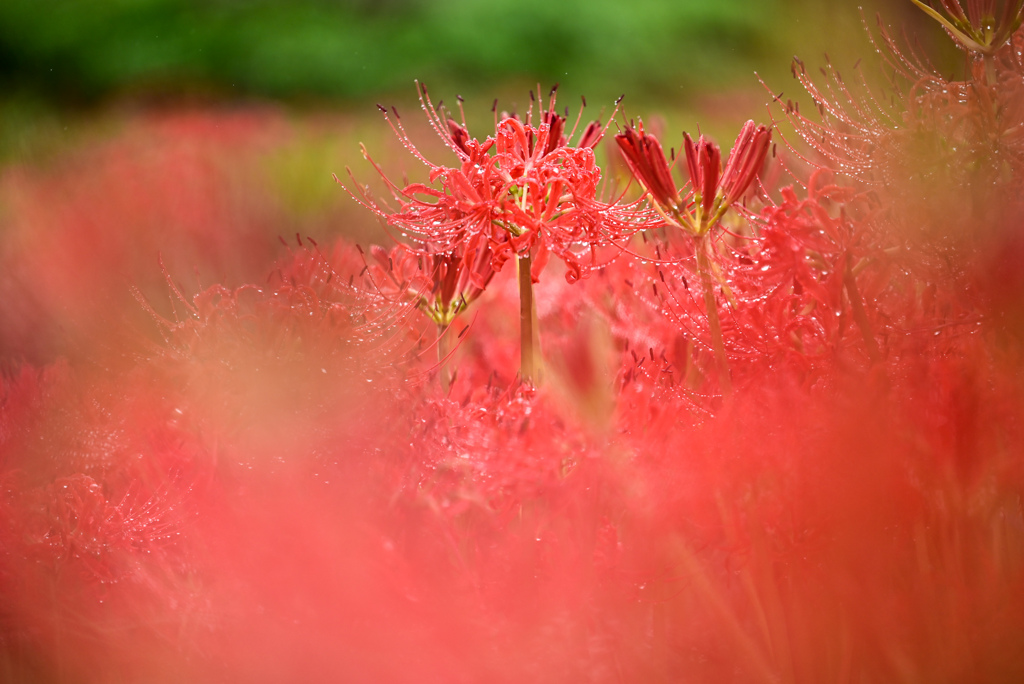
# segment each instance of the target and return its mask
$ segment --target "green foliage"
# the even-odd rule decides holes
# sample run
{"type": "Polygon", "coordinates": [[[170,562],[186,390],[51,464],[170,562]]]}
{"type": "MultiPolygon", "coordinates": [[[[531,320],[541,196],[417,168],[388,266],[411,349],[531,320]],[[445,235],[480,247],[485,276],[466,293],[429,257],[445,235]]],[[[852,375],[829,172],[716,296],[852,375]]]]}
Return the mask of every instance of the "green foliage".
{"type": "Polygon", "coordinates": [[[26,89],[62,99],[92,100],[115,92],[136,91],[177,94],[196,91],[238,95],[351,99],[407,87],[414,78],[435,81],[440,78],[465,88],[492,87],[495,81],[568,81],[595,97],[613,97],[628,86],[631,93],[677,98],[681,89],[749,76],[756,59],[775,53],[765,37],[782,0],[633,0],[627,4],[613,0],[521,0],[511,4],[474,0],[393,0],[373,3],[359,0],[5,0],[0,3],[0,89],[26,89]]]}

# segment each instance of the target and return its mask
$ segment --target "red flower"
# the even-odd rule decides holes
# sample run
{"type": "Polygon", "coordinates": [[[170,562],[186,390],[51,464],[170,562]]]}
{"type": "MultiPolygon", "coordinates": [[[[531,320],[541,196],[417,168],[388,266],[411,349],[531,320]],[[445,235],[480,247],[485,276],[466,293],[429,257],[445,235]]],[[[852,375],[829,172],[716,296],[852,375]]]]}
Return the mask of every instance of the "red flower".
{"type": "Polygon", "coordinates": [[[688,195],[680,197],[671,175],[671,170],[660,144],[653,135],[645,133],[641,124],[638,131],[630,127],[616,136],[616,141],[632,173],[646,188],[659,212],[671,223],[685,229],[695,235],[704,235],[719,221],[729,207],[735,204],[753,184],[766,158],[771,142],[771,133],[767,127],[748,120],[735,142],[724,170],[722,170],[721,153],[717,145],[702,136],[695,142],[688,134],[684,134],[684,148],[691,189],[688,195]]]}
{"type": "Polygon", "coordinates": [[[721,161],[721,152],[717,145],[707,140],[701,134],[696,144],[688,134],[684,132],[684,148],[687,167],[694,196],[694,202],[699,205],[703,214],[710,214],[712,209],[722,172],[721,161]]]}
{"type": "Polygon", "coordinates": [[[645,226],[642,213],[597,199],[601,173],[592,151],[605,132],[598,121],[584,127],[575,146],[569,144],[578,124],[566,134],[566,119],[555,111],[555,89],[551,91],[549,102],[535,122],[532,105],[524,120],[512,115],[496,121],[494,134],[481,141],[471,137],[466,127],[448,118],[446,111],[435,108],[423,87],[419,96],[433,128],[459,158],[459,164],[450,166],[435,164],[421,155],[405,132],[398,117],[384,114],[407,148],[429,167],[429,184],[415,183],[400,187],[388,181],[382,169],[374,165],[388,183],[400,207],[393,210],[357,190],[355,198],[383,218],[388,225],[398,229],[402,237],[417,243],[423,254],[462,254],[471,243],[477,251],[484,240],[493,271],[498,271],[512,256],[535,255],[533,276],[536,280],[549,252],[561,258],[568,267],[566,278],[573,281],[585,276],[597,246],[607,240],[625,237],[645,226]]]}
{"type": "Polygon", "coordinates": [[[616,141],[631,172],[647,189],[658,206],[675,211],[680,209],[680,197],[673,180],[670,169],[662,148],[655,136],[645,133],[641,122],[638,131],[628,126],[624,132],[616,135],[616,141]]]}
{"type": "Polygon", "coordinates": [[[720,179],[719,186],[723,206],[732,205],[742,197],[753,184],[762,168],[771,145],[771,131],[765,125],[755,125],[753,121],[748,121],[743,127],[733,146],[730,156],[720,179]]]}
{"type": "Polygon", "coordinates": [[[491,264],[492,256],[486,245],[469,245],[448,253],[434,252],[422,253],[400,244],[388,251],[378,246],[371,247],[371,253],[377,264],[368,264],[368,271],[375,286],[386,295],[395,295],[412,300],[436,325],[446,327],[481,294],[495,274],[491,264]]]}

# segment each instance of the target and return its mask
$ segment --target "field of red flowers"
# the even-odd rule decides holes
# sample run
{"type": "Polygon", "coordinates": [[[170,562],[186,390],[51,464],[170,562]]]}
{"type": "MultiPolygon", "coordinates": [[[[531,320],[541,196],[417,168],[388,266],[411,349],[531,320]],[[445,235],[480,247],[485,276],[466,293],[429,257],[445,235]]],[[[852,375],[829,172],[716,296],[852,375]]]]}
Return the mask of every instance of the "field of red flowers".
{"type": "Polygon", "coordinates": [[[609,103],[598,121],[557,101],[557,88],[535,92],[526,111],[495,111],[483,132],[420,85],[421,112],[384,111],[381,129],[362,151],[340,151],[333,200],[304,213],[286,205],[287,169],[296,149],[328,144],[272,109],[137,114],[55,164],[10,164],[0,179],[0,682],[121,682],[1024,682],[1024,38],[1022,1],[944,0],[931,10],[963,52],[963,73],[943,76],[911,42],[873,26],[877,61],[848,71],[792,64],[806,110],[766,84],[764,123],[749,122],[721,145],[701,134],[674,137],[609,103]],[[419,177],[402,180],[398,153],[421,168],[419,177]]]}

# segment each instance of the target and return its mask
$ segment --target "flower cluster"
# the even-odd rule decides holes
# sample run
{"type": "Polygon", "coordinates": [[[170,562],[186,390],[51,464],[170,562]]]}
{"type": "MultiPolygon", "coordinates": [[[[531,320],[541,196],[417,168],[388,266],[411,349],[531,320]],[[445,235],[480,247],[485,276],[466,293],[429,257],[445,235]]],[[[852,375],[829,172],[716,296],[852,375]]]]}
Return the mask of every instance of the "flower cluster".
{"type": "MultiPolygon", "coordinates": [[[[405,147],[428,167],[430,184],[414,183],[400,187],[390,181],[381,168],[373,164],[392,191],[399,206],[393,211],[356,186],[355,198],[399,231],[424,258],[448,260],[444,268],[431,271],[432,281],[424,290],[441,294],[441,301],[426,305],[429,315],[439,323],[449,321],[472,299],[457,297],[454,310],[442,281],[471,282],[482,290],[486,284],[480,260],[488,257],[490,272],[498,272],[512,258],[518,261],[520,285],[521,376],[531,379],[534,373],[533,286],[552,254],[564,263],[566,281],[575,282],[586,276],[597,263],[601,247],[624,241],[652,223],[646,212],[637,205],[603,201],[599,196],[602,176],[593,151],[606,131],[597,120],[582,128],[576,144],[571,144],[582,117],[582,109],[572,130],[566,133],[566,118],[555,110],[557,87],[551,89],[546,107],[542,109],[540,94],[533,96],[524,120],[505,114],[499,119],[495,108],[495,132],[481,141],[471,136],[466,126],[451,119],[446,111],[434,106],[425,87],[419,86],[419,97],[432,128],[459,160],[458,166],[441,166],[426,159],[408,137],[397,114],[380,108],[405,147]]],[[[373,163],[364,147],[363,155],[373,163]]]]}
{"type": "Polygon", "coordinates": [[[653,135],[644,132],[642,122],[637,130],[630,126],[615,138],[632,173],[642,183],[665,221],[698,237],[706,234],[720,222],[726,211],[750,189],[761,170],[771,145],[771,134],[768,127],[749,121],[742,127],[723,171],[720,148],[701,134],[696,142],[688,134],[684,134],[684,149],[690,189],[686,195],[681,195],[673,181],[670,168],[661,145],[653,135]]]}
{"type": "Polygon", "coordinates": [[[566,279],[572,281],[583,278],[597,261],[596,248],[607,241],[627,238],[646,225],[627,207],[600,200],[601,172],[595,161],[594,148],[604,136],[604,128],[596,120],[583,127],[575,144],[570,144],[580,123],[566,133],[566,118],[555,110],[556,89],[552,89],[546,107],[535,115],[532,104],[523,121],[513,114],[496,118],[494,132],[482,141],[472,137],[466,128],[433,105],[425,87],[420,87],[420,99],[431,126],[458,158],[458,165],[439,165],[424,158],[407,135],[397,114],[381,109],[403,143],[428,168],[430,184],[414,183],[401,187],[390,182],[382,169],[374,165],[393,191],[399,206],[394,211],[357,188],[357,198],[425,253],[489,250],[494,271],[499,271],[510,258],[529,256],[533,258],[535,282],[551,253],[567,266],[566,279]]]}
{"type": "Polygon", "coordinates": [[[445,253],[435,252],[421,253],[403,244],[398,244],[389,251],[375,245],[370,248],[374,263],[368,264],[367,271],[373,287],[391,299],[413,301],[435,323],[442,328],[446,327],[481,294],[495,275],[490,252],[486,246],[480,249],[462,248],[445,253]]]}

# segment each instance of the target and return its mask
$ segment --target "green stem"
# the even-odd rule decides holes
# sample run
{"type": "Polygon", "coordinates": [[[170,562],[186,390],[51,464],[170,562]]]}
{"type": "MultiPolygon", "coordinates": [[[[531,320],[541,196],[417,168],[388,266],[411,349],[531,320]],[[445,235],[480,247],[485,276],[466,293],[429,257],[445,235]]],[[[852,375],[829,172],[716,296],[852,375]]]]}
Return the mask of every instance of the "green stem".
{"type": "Polygon", "coordinates": [[[532,265],[532,255],[528,252],[518,257],[518,270],[520,305],[521,370],[521,377],[524,382],[533,382],[535,373],[534,360],[534,336],[533,313],[534,306],[531,269],[532,265]]]}
{"type": "Polygon", "coordinates": [[[703,295],[711,337],[712,345],[719,372],[719,383],[723,395],[731,394],[731,376],[723,338],[712,277],[709,255],[712,245],[710,238],[706,235],[701,235],[695,241],[697,267],[703,290],[703,295]]]}
{"type": "Polygon", "coordinates": [[[985,53],[983,56],[985,71],[986,85],[990,87],[995,86],[997,82],[997,76],[995,70],[995,63],[992,55],[985,53]]]}
{"type": "Polygon", "coordinates": [[[449,393],[451,382],[451,373],[449,369],[446,365],[448,355],[451,351],[447,332],[449,327],[438,323],[438,329],[437,352],[439,377],[442,388],[445,394],[449,393]]]}

